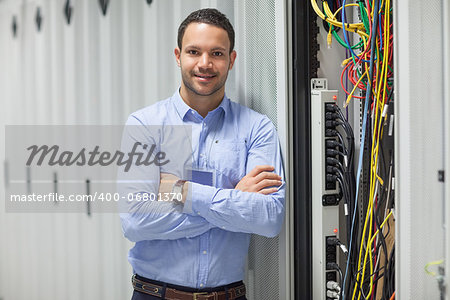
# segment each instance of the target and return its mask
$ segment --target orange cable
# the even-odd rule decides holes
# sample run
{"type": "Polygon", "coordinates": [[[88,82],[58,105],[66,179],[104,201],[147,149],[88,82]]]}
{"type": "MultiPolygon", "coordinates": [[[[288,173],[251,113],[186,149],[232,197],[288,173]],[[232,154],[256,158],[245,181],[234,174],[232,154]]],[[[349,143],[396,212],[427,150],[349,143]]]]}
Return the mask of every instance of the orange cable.
{"type": "Polygon", "coordinates": [[[390,300],[394,300],[395,296],[395,290],[390,299],[390,300]]]}

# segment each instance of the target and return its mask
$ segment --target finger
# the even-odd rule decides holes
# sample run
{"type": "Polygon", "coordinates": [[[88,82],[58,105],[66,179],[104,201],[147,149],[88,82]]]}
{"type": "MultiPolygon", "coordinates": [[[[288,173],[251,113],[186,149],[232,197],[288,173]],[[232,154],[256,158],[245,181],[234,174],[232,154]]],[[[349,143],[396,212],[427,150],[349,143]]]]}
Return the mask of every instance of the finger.
{"type": "Polygon", "coordinates": [[[260,190],[269,187],[275,186],[279,186],[283,183],[282,182],[278,180],[274,180],[264,179],[256,185],[257,190],[260,190]]]}
{"type": "Polygon", "coordinates": [[[273,171],[275,168],[273,166],[267,165],[257,165],[259,166],[255,166],[248,174],[249,176],[254,177],[258,175],[260,173],[266,171],[273,171]]]}
{"type": "Polygon", "coordinates": [[[278,188],[266,188],[268,189],[264,189],[258,192],[258,193],[266,195],[274,193],[278,191],[278,188]]]}
{"type": "Polygon", "coordinates": [[[260,172],[255,178],[257,183],[263,180],[264,179],[270,179],[277,180],[281,180],[281,176],[278,175],[278,174],[271,172],[260,172]]]}

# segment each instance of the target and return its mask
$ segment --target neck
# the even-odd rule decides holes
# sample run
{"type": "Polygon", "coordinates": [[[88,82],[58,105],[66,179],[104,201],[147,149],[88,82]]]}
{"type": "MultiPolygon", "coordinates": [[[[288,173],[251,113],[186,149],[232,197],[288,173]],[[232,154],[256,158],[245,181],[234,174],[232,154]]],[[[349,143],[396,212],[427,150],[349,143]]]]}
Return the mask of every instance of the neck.
{"type": "Polygon", "coordinates": [[[219,106],[224,96],[224,88],[211,95],[203,96],[196,94],[187,88],[183,84],[180,89],[180,95],[183,101],[190,107],[195,110],[204,118],[209,112],[213,110],[219,106]]]}

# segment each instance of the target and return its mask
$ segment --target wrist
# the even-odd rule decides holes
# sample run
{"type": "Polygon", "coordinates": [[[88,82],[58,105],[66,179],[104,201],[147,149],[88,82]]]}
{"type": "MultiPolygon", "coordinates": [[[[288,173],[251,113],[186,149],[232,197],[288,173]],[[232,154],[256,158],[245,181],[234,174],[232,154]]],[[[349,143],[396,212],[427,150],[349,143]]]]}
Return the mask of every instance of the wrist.
{"type": "Polygon", "coordinates": [[[176,181],[175,181],[172,187],[172,193],[176,194],[175,197],[176,201],[179,202],[184,203],[186,200],[187,195],[188,185],[186,180],[178,180],[176,181]],[[178,195],[181,195],[181,202],[179,199],[178,201],[179,197],[178,195]]]}
{"type": "Polygon", "coordinates": [[[182,194],[182,203],[184,204],[187,199],[188,195],[189,187],[189,181],[186,181],[183,187],[182,194]]]}

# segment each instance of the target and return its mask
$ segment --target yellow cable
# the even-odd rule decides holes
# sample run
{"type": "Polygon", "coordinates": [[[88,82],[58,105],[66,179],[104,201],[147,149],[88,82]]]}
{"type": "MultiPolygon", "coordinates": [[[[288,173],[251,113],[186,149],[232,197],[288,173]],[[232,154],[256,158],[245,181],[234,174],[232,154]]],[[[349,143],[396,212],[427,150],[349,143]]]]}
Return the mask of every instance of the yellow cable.
{"type": "MultiPolygon", "coordinates": [[[[342,28],[342,23],[325,15],[319,8],[316,0],[311,0],[311,4],[314,10],[319,17],[327,22],[337,26],[341,28],[342,28]],[[339,23],[341,23],[340,26],[339,25],[339,23]]],[[[363,23],[353,23],[355,24],[349,23],[345,23],[346,27],[347,28],[351,29],[355,29],[364,28],[364,27],[363,23]]],[[[323,2],[324,8],[327,15],[332,16],[333,14],[329,8],[327,1],[323,2]],[[328,5],[328,10],[327,8],[328,5]]]]}
{"type": "Polygon", "coordinates": [[[384,220],[380,226],[380,229],[377,230],[374,234],[370,241],[368,242],[372,243],[376,236],[378,235],[379,231],[379,230],[383,228],[385,224],[393,213],[391,210],[384,220]]]}
{"type": "MultiPolygon", "coordinates": [[[[370,187],[369,200],[367,211],[371,212],[373,208],[373,203],[375,199],[374,191],[375,192],[376,175],[378,147],[378,141],[380,137],[379,131],[375,130],[372,139],[370,178],[370,187]]],[[[361,288],[364,280],[367,262],[367,257],[369,256],[370,264],[370,274],[373,274],[373,268],[372,255],[368,255],[372,252],[372,247],[371,243],[367,243],[364,257],[363,268],[361,275],[361,280],[359,280],[359,274],[358,272],[355,288],[353,294],[353,299],[354,299],[359,281],[361,288]]],[[[361,240],[361,245],[359,254],[358,265],[359,267],[361,265],[362,253],[367,226],[369,226],[368,240],[370,240],[372,235],[373,219],[373,214],[371,213],[370,215],[366,214],[363,233],[361,240]]],[[[375,117],[375,121],[374,128],[378,128],[378,108],[379,102],[380,90],[378,87],[374,94],[376,100],[375,117]]],[[[379,75],[379,67],[376,68],[375,82],[372,86],[377,87],[377,83],[381,84],[383,80],[378,81],[379,75]]],[[[369,296],[371,293],[373,281],[373,277],[371,276],[369,296]]],[[[379,50],[377,46],[377,57],[380,57],[379,50]]],[[[359,291],[358,296],[358,300],[360,299],[361,294],[359,291]]],[[[385,63],[385,58],[382,64],[384,69],[385,63]]]]}
{"type": "Polygon", "coordinates": [[[384,180],[377,174],[376,173],[376,177],[381,185],[384,185],[384,180]]]}
{"type": "MultiPolygon", "coordinates": [[[[332,19],[337,21],[336,17],[337,15],[343,8],[342,6],[337,9],[336,12],[332,13],[331,9],[329,7],[328,2],[324,1],[326,2],[323,2],[324,9],[327,16],[331,16],[334,18],[332,19]]],[[[349,3],[351,4],[346,4],[345,7],[349,7],[354,6],[359,7],[359,5],[355,3],[349,3]]],[[[359,24],[363,24],[361,23],[356,23],[359,24]]],[[[364,27],[365,26],[361,27],[364,28],[364,27]]]]}
{"type": "MultiPolygon", "coordinates": [[[[371,213],[373,208],[372,203],[373,205],[373,191],[374,187],[373,180],[373,171],[372,173],[373,168],[371,166],[370,178],[369,180],[370,184],[370,188],[369,199],[366,216],[365,218],[363,234],[362,233],[358,262],[358,266],[361,266],[361,263],[364,245],[364,241],[366,238],[366,233],[367,227],[369,228],[368,237],[369,240],[372,232],[372,224],[373,220],[372,218],[373,214],[371,213]]],[[[371,252],[371,244],[367,243],[366,246],[366,251],[364,255],[364,260],[363,265],[362,263],[363,268],[361,273],[358,272],[355,286],[352,299],[354,299],[356,295],[356,291],[358,290],[358,295],[357,299],[359,300],[361,295],[360,291],[361,291],[364,280],[365,272],[366,269],[368,252],[371,252]],[[358,285],[360,285],[360,289],[357,289],[358,285]],[[362,278],[359,280],[360,276],[362,278]]],[[[373,166],[373,162],[374,142],[372,142],[371,157],[371,161],[370,165],[373,166]]],[[[375,138],[375,130],[372,139],[373,141],[375,138]]],[[[378,79],[377,73],[374,80],[378,79]]],[[[376,86],[376,83],[373,85],[376,86]]],[[[375,98],[376,94],[374,93],[375,98]]],[[[371,255],[370,258],[371,261],[371,255]]]]}
{"type": "Polygon", "coordinates": [[[329,25],[329,31],[327,37],[327,45],[328,49],[330,49],[332,44],[332,25],[329,25]]]}
{"type": "MultiPolygon", "coordinates": [[[[357,82],[354,86],[351,92],[347,97],[346,102],[345,102],[343,107],[346,108],[348,105],[351,99],[352,97],[353,99],[353,95],[362,79],[366,76],[368,77],[368,70],[366,69],[365,73],[359,78],[357,82]]],[[[363,35],[362,37],[365,48],[364,46],[364,48],[365,50],[367,46],[365,37],[363,35]]],[[[345,61],[345,65],[350,61],[352,60],[352,57],[349,58],[343,61],[343,65],[345,61]]]]}
{"type": "Polygon", "coordinates": [[[433,276],[434,277],[438,275],[434,272],[428,270],[429,267],[433,265],[439,265],[443,263],[445,261],[443,260],[439,260],[437,261],[433,261],[426,264],[424,268],[426,273],[429,275],[433,276]]]}
{"type": "Polygon", "coordinates": [[[348,63],[351,61],[352,61],[352,59],[354,58],[350,57],[346,59],[341,63],[341,67],[345,67],[347,64],[348,63]]]}
{"type": "MultiPolygon", "coordinates": [[[[373,217],[372,211],[373,205],[372,207],[373,199],[373,189],[374,185],[372,184],[373,180],[373,174],[371,169],[370,176],[370,187],[369,200],[366,215],[364,223],[363,234],[362,232],[361,242],[358,261],[358,266],[361,266],[362,255],[364,247],[364,242],[366,235],[367,227],[369,228],[368,237],[370,237],[372,232],[372,215],[373,217]]],[[[360,291],[361,290],[364,279],[365,272],[367,260],[368,252],[371,252],[371,244],[367,243],[366,246],[366,251],[364,257],[362,273],[358,272],[355,286],[352,299],[354,299],[356,295],[356,290],[360,291]],[[360,289],[357,289],[358,285],[362,285],[360,289]],[[360,274],[361,276],[361,280],[359,280],[360,274]]],[[[374,143],[372,143],[371,158],[371,167],[373,164],[373,159],[374,143]]],[[[361,294],[362,293],[358,292],[358,300],[360,299],[361,294]]],[[[375,133],[374,132],[373,141],[375,137],[375,133]]],[[[375,79],[379,78],[376,75],[375,79]]]]}
{"type": "MultiPolygon", "coordinates": [[[[382,62],[378,61],[375,74],[374,83],[370,85],[373,90],[375,103],[374,112],[375,114],[373,123],[374,133],[372,139],[371,159],[370,168],[370,184],[369,201],[366,213],[362,235],[358,261],[358,267],[362,267],[362,272],[357,272],[356,284],[353,293],[352,299],[354,300],[358,285],[360,285],[358,296],[358,300],[360,299],[362,285],[364,280],[368,256],[370,263],[370,290],[366,299],[370,298],[373,287],[373,263],[372,249],[372,243],[392,213],[391,211],[376,232],[372,234],[374,205],[376,197],[375,192],[378,181],[383,186],[383,180],[377,173],[380,140],[383,132],[382,123],[383,118],[382,112],[386,98],[388,66],[389,42],[389,14],[390,0],[383,0],[379,10],[379,15],[383,10],[383,5],[385,12],[384,24],[383,49],[384,56],[382,62]],[[367,241],[363,264],[361,264],[363,256],[364,242],[366,238],[367,233],[367,241]],[[361,274],[361,281],[359,279],[361,274]]],[[[369,38],[363,23],[345,23],[346,30],[355,32],[361,36],[364,42],[365,72],[361,75],[348,97],[344,106],[345,108],[348,104],[361,81],[368,76],[367,47],[371,47],[366,42],[366,38],[369,38]]],[[[314,10],[319,17],[329,23],[330,27],[327,38],[327,44],[331,48],[332,38],[331,31],[331,26],[342,28],[342,23],[335,18],[337,14],[343,7],[338,8],[335,13],[331,12],[330,8],[327,2],[323,2],[323,6],[325,14],[320,10],[317,4],[317,0],[311,0],[311,4],[314,10]]],[[[373,19],[375,3],[376,0],[372,0],[372,8],[370,12],[366,10],[368,16],[373,19]]],[[[342,61],[342,66],[346,65],[354,59],[352,57],[342,61]]],[[[355,6],[359,6],[357,3],[346,4],[345,7],[355,6]]],[[[377,46],[377,57],[381,57],[377,46]]],[[[376,36],[377,41],[379,36],[376,36]]]]}
{"type": "MultiPolygon", "coordinates": [[[[365,236],[366,228],[367,230],[367,225],[368,215],[369,215],[371,211],[370,207],[371,209],[370,203],[367,209],[364,225],[363,230],[362,236],[363,238],[365,236]]],[[[362,238],[361,241],[359,256],[357,267],[361,265],[361,261],[363,245],[364,243],[363,244],[364,239],[362,238]]],[[[354,299],[358,285],[360,273],[358,271],[357,275],[356,282],[353,293],[352,299],[354,299]]]]}
{"type": "MultiPolygon", "coordinates": [[[[375,181],[379,175],[376,174],[378,162],[379,141],[382,135],[382,127],[381,129],[382,119],[381,112],[384,106],[387,84],[388,54],[389,48],[387,39],[389,35],[385,32],[390,28],[386,25],[389,20],[389,12],[390,0],[386,0],[386,4],[385,8],[387,17],[385,17],[384,46],[384,54],[381,74],[376,96],[375,121],[374,128],[378,128],[374,132],[372,148],[371,165],[372,165],[371,172],[371,176],[370,199],[375,199],[374,191],[376,182],[375,181]],[[383,90],[383,96],[380,101],[381,90],[383,90]],[[376,140],[375,138],[375,134],[378,133],[376,140]]],[[[375,233],[373,237],[370,238],[369,244],[366,249],[361,282],[364,282],[365,269],[368,255],[371,250],[371,244],[377,233],[375,233]]],[[[370,287],[366,299],[368,299],[371,295],[373,287],[373,275],[370,275],[370,287]]],[[[370,273],[374,275],[373,268],[372,255],[370,255],[370,273]]],[[[372,216],[371,214],[370,226],[372,227],[372,216]]],[[[377,49],[377,57],[379,57],[378,47],[377,49]]],[[[377,79],[379,74],[377,73],[377,79]]]]}
{"type": "MultiPolygon", "coordinates": [[[[342,23],[335,19],[331,19],[330,17],[325,16],[318,6],[316,0],[311,0],[311,4],[314,10],[319,17],[324,20],[330,24],[337,27],[342,28],[342,23]]],[[[351,31],[352,31],[361,35],[368,37],[368,35],[365,31],[363,23],[345,23],[346,30],[351,31]]],[[[326,3],[328,2],[324,2],[324,6],[328,5],[326,3]]]]}
{"type": "MultiPolygon", "coordinates": [[[[329,7],[328,2],[324,1],[326,2],[323,2],[324,9],[327,15],[332,15],[333,17],[333,21],[340,25],[338,25],[337,26],[341,28],[342,28],[342,22],[338,21],[336,17],[337,14],[341,11],[343,7],[338,8],[334,14],[331,11],[329,7]]],[[[358,30],[354,31],[355,32],[359,34],[361,36],[369,37],[365,30],[364,24],[362,23],[355,23],[354,26],[358,25],[358,30]],[[363,30],[364,30],[364,31],[360,31],[363,30]]],[[[359,7],[359,5],[355,3],[350,3],[352,4],[346,4],[345,7],[349,7],[354,6],[359,7]]],[[[351,25],[350,28],[348,29],[351,29],[351,25]]],[[[331,23],[328,21],[327,21],[327,22],[331,23]]],[[[345,23],[345,24],[349,25],[346,23],[345,23]]],[[[347,25],[346,28],[348,28],[347,25]]]]}
{"type": "Polygon", "coordinates": [[[352,98],[355,91],[361,81],[364,77],[368,76],[368,74],[367,69],[363,75],[362,75],[354,86],[351,92],[347,97],[346,101],[343,107],[346,108],[348,105],[351,99],[352,98]]]}
{"type": "MultiPolygon", "coordinates": [[[[370,213],[370,204],[367,210],[364,225],[362,235],[361,241],[362,241],[359,252],[358,265],[357,263],[358,269],[361,264],[362,251],[363,243],[367,226],[367,214],[370,213]]],[[[358,281],[360,274],[360,272],[357,272],[357,274],[356,283],[353,291],[352,298],[353,300],[355,297],[356,292],[358,285],[358,281]]],[[[367,51],[364,55],[364,58],[367,62],[368,55],[367,51]]],[[[369,68],[368,64],[369,63],[365,62],[365,70],[368,70],[369,68]]]]}

